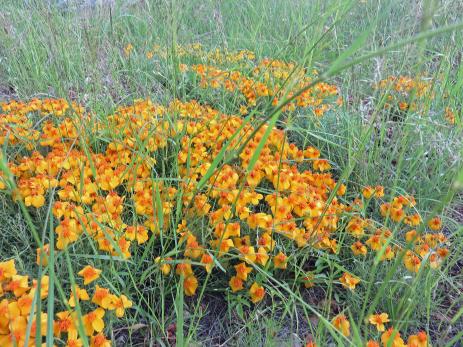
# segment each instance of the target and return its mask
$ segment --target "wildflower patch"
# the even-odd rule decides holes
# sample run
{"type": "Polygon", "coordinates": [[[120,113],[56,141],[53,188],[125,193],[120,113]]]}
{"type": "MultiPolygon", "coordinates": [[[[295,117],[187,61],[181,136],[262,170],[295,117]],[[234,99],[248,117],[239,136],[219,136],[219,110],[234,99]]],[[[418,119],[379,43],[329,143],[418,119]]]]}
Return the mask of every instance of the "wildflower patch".
{"type": "MultiPolygon", "coordinates": [[[[448,254],[441,219],[434,216],[425,227],[413,196],[397,195],[385,201],[385,187],[367,185],[353,200],[346,198],[346,184],[336,181],[332,171],[334,165],[313,146],[300,147],[288,141],[286,132],[238,115],[229,115],[196,101],[183,102],[176,99],[167,105],[154,104],[149,100],[138,100],[131,105],[121,106],[112,114],[103,116],[61,99],[34,99],[26,102],[14,101],[0,104],[0,142],[6,149],[2,159],[5,165],[0,177],[0,189],[31,212],[51,206],[55,242],[37,247],[37,264],[44,269],[49,268],[48,258],[52,249],[58,253],[71,251],[79,245],[122,260],[129,260],[135,252],[145,252],[156,270],[166,277],[181,281],[185,296],[194,297],[210,277],[217,277],[232,295],[243,295],[254,304],[266,301],[268,285],[259,273],[266,272],[309,290],[318,284],[314,272],[306,271],[298,256],[313,251],[334,254],[348,251],[353,256],[388,262],[400,257],[404,268],[413,274],[424,268],[438,269],[448,254]]],[[[106,269],[96,267],[90,262],[83,269],[76,269],[76,285],[69,289],[69,301],[61,303],[64,310],[55,314],[53,326],[55,337],[66,339],[68,346],[80,346],[85,333],[93,346],[105,346],[110,344],[103,334],[108,314],[120,318],[140,300],[101,286],[106,269]],[[85,308],[80,321],[75,312],[80,302],[85,308]]],[[[36,289],[27,276],[18,275],[13,261],[0,262],[1,306],[0,345],[24,344],[32,305],[47,296],[47,276],[41,277],[40,300],[36,295],[36,289]]],[[[257,97],[278,97],[262,83],[251,94],[247,79],[197,65],[191,69],[201,77],[201,83],[219,88],[238,88],[250,106],[255,105],[257,97]]],[[[399,333],[384,327],[390,322],[387,312],[370,316],[369,321],[381,333],[383,343],[403,344],[399,333]]],[[[314,114],[319,116],[325,111],[319,109],[325,94],[335,95],[336,89],[324,84],[317,87],[317,93],[324,95],[315,101],[310,93],[296,100],[294,106],[316,105],[314,114]]],[[[345,269],[336,282],[348,291],[356,291],[365,281],[345,269]]],[[[343,313],[332,318],[332,326],[346,337],[350,335],[349,321],[343,313]]],[[[285,78],[288,67],[268,64],[274,76],[285,78]]],[[[421,334],[409,338],[409,345],[427,338],[421,334]]],[[[42,313],[42,324],[47,323],[46,313],[42,313]]],[[[40,339],[31,334],[29,342],[40,339]]]]}

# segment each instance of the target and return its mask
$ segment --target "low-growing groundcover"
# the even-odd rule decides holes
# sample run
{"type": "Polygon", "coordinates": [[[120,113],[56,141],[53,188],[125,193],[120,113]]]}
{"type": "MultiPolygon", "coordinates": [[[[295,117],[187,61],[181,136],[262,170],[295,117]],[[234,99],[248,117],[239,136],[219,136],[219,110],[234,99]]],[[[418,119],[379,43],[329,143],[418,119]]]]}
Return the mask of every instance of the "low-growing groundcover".
{"type": "MultiPolygon", "coordinates": [[[[117,46],[117,66],[134,76],[121,75],[121,83],[132,98],[107,92],[117,105],[100,107],[71,86],[74,95],[25,96],[13,93],[0,102],[0,185],[2,236],[0,270],[0,346],[249,345],[455,346],[462,340],[461,223],[461,102],[461,70],[451,64],[423,64],[419,74],[412,69],[372,80],[361,99],[353,96],[343,79],[332,77],[355,64],[356,58],[324,67],[309,60],[310,50],[302,52],[300,60],[245,49],[207,48],[201,43],[177,44],[173,36],[169,45],[143,42],[145,35],[115,41],[111,18],[111,43],[117,46]],[[135,72],[152,78],[149,83],[164,92],[139,93],[135,72]]],[[[6,70],[11,84],[18,80],[10,72],[18,67],[12,63],[6,70]]],[[[423,30],[421,38],[438,34],[423,30]]],[[[321,37],[331,30],[325,27],[321,37]]]]}

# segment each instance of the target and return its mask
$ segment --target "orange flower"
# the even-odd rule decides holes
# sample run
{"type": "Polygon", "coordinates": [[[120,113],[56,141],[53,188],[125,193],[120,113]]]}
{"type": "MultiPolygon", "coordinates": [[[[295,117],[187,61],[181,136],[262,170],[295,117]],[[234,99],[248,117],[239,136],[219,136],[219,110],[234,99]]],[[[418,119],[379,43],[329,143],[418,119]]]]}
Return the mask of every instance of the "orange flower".
{"type": "Polygon", "coordinates": [[[22,316],[27,316],[30,312],[32,306],[33,300],[33,294],[32,297],[29,293],[29,295],[24,295],[18,299],[17,304],[18,307],[22,316]]]}
{"type": "Polygon", "coordinates": [[[234,266],[234,267],[236,271],[236,277],[246,282],[248,274],[252,271],[252,267],[247,267],[245,262],[238,263],[240,264],[234,266]]]}
{"type": "MultiPolygon", "coordinates": [[[[163,260],[159,257],[158,256],[155,260],[155,263],[160,264],[160,269],[164,276],[166,276],[170,273],[171,269],[171,265],[162,261],[163,260]]],[[[166,260],[171,260],[171,258],[166,258],[166,260]]]]}
{"type": "Polygon", "coordinates": [[[43,206],[45,202],[45,197],[42,195],[39,194],[35,195],[30,195],[25,197],[25,205],[28,206],[32,206],[36,208],[39,208],[43,206]]]}
{"type": "Polygon", "coordinates": [[[315,286],[315,281],[314,283],[315,277],[314,273],[310,272],[308,272],[304,278],[303,277],[304,283],[305,288],[310,288],[315,286]]]}
{"type": "Polygon", "coordinates": [[[131,308],[133,304],[132,301],[128,299],[125,295],[121,295],[120,297],[115,299],[113,303],[115,310],[116,316],[120,318],[123,317],[126,308],[131,308]]]}
{"type": "Polygon", "coordinates": [[[259,247],[258,251],[256,254],[256,263],[260,265],[265,266],[269,258],[269,257],[265,248],[263,247],[259,247]]]}
{"type": "Polygon", "coordinates": [[[366,243],[372,250],[377,251],[381,249],[384,244],[386,240],[380,235],[374,234],[376,235],[371,236],[366,242],[366,243]]]}
{"type": "Polygon", "coordinates": [[[114,302],[116,298],[116,297],[110,293],[109,289],[100,287],[97,284],[92,298],[92,302],[98,305],[104,309],[114,309],[114,302]]]}
{"type": "Polygon", "coordinates": [[[15,263],[13,259],[4,262],[0,262],[0,282],[2,282],[11,279],[14,275],[18,274],[15,267],[15,263]]]}
{"type": "Polygon", "coordinates": [[[55,231],[57,235],[57,240],[56,247],[61,250],[65,249],[69,245],[77,240],[81,231],[80,230],[78,222],[76,219],[69,218],[65,218],[65,219],[61,221],[59,225],[56,227],[55,231]]]}
{"type": "Polygon", "coordinates": [[[383,253],[381,257],[381,261],[390,260],[394,259],[395,253],[392,247],[391,246],[387,246],[383,253]]]}
{"type": "Polygon", "coordinates": [[[347,188],[345,184],[340,184],[340,185],[337,192],[335,193],[339,196],[341,196],[345,195],[346,191],[347,188]]]}
{"type": "Polygon", "coordinates": [[[16,297],[19,297],[29,290],[28,280],[28,276],[14,275],[13,275],[10,282],[9,282],[5,288],[5,290],[13,292],[16,297]]]}
{"type": "Polygon", "coordinates": [[[420,238],[418,237],[418,233],[415,229],[409,231],[405,234],[405,238],[407,242],[413,242],[411,241],[418,242],[420,238]]]}
{"type": "Polygon", "coordinates": [[[381,335],[381,340],[384,346],[393,347],[405,347],[405,344],[403,340],[400,336],[400,333],[392,327],[385,332],[381,335]]]}
{"type": "Polygon", "coordinates": [[[401,222],[406,216],[405,217],[405,212],[400,207],[399,209],[395,208],[391,208],[390,211],[390,217],[393,221],[397,222],[401,222]]]}
{"type": "MultiPolygon", "coordinates": [[[[66,347],[81,347],[83,346],[83,342],[78,336],[78,335],[77,331],[70,331],[68,334],[66,345],[66,347]]],[[[45,331],[47,330],[45,329],[44,329],[45,331]]]]}
{"type": "Polygon", "coordinates": [[[364,229],[366,225],[366,221],[358,217],[355,217],[351,219],[345,229],[355,237],[360,238],[365,234],[364,229]]]}
{"type": "Polygon", "coordinates": [[[330,163],[325,159],[317,159],[313,161],[313,166],[314,170],[319,170],[317,171],[323,172],[329,170],[331,167],[330,163]]]}
{"type": "MultiPolygon", "coordinates": [[[[48,317],[47,313],[45,313],[41,312],[40,314],[39,321],[40,329],[42,336],[46,336],[48,317]]],[[[36,336],[38,332],[37,329],[37,321],[35,316],[32,321],[31,328],[31,333],[30,331],[31,336],[36,336]]]]}
{"type": "Polygon", "coordinates": [[[105,310],[101,308],[98,308],[93,311],[83,316],[82,319],[85,330],[87,336],[91,336],[96,331],[97,333],[101,332],[104,328],[104,323],[103,318],[105,314],[105,310]]]}
{"type": "Polygon", "coordinates": [[[142,244],[148,240],[148,234],[147,229],[143,226],[128,226],[125,232],[125,237],[130,240],[136,240],[138,244],[142,244]]]}
{"type": "Polygon", "coordinates": [[[271,233],[266,232],[262,234],[258,240],[258,244],[259,246],[264,248],[267,251],[271,251],[274,249],[275,243],[270,234],[271,233]]]}
{"type": "Polygon", "coordinates": [[[287,268],[287,264],[288,258],[285,254],[280,251],[273,259],[274,264],[275,268],[281,269],[285,269],[287,268]]]}
{"type": "Polygon", "coordinates": [[[243,280],[237,276],[232,276],[229,282],[230,287],[234,293],[235,292],[236,292],[243,289],[243,280]]]}
{"type": "Polygon", "coordinates": [[[265,295],[265,289],[256,282],[254,282],[250,288],[249,290],[249,294],[251,298],[251,301],[254,303],[260,302],[264,297],[265,295]]]}
{"type": "Polygon", "coordinates": [[[210,273],[214,265],[214,261],[212,256],[206,253],[204,254],[203,254],[201,258],[201,262],[204,266],[206,270],[207,273],[210,273]]]}
{"type": "Polygon", "coordinates": [[[82,289],[77,286],[75,288],[75,292],[74,289],[71,293],[68,303],[70,307],[75,307],[76,303],[75,301],[75,297],[77,297],[78,300],[83,300],[85,301],[90,299],[88,294],[86,290],[84,289],[82,289]]]}
{"type": "Polygon", "coordinates": [[[14,317],[11,321],[9,325],[9,334],[5,335],[0,335],[0,345],[3,346],[13,347],[18,346],[25,346],[25,339],[27,327],[27,322],[26,317],[14,317]]]}
{"type": "Polygon", "coordinates": [[[54,334],[59,337],[61,333],[65,332],[69,333],[71,331],[77,331],[75,326],[74,324],[75,320],[70,311],[63,311],[56,314],[57,318],[54,323],[54,334]]]}
{"type": "Polygon", "coordinates": [[[101,271],[101,270],[91,267],[93,266],[87,265],[77,274],[84,278],[84,285],[86,285],[94,281],[99,278],[101,271]]]}
{"type": "Polygon", "coordinates": [[[380,332],[384,332],[385,330],[385,328],[384,323],[385,323],[389,322],[389,318],[387,313],[383,313],[379,314],[375,314],[370,316],[369,319],[370,324],[375,325],[378,331],[380,332]]]}
{"type": "Polygon", "coordinates": [[[343,274],[339,280],[344,287],[350,289],[350,290],[354,290],[356,286],[360,281],[361,280],[357,278],[346,272],[343,274]]]}
{"type": "Polygon", "coordinates": [[[404,264],[408,271],[417,273],[419,270],[421,263],[421,261],[418,256],[417,256],[411,251],[407,251],[403,259],[404,264]]]}
{"type": "Polygon", "coordinates": [[[419,214],[417,213],[415,213],[415,214],[407,216],[404,220],[404,223],[411,226],[418,226],[421,222],[421,218],[419,214]]]}
{"type": "Polygon", "coordinates": [[[247,263],[254,263],[256,259],[256,256],[254,247],[245,245],[241,245],[243,246],[238,247],[238,249],[241,254],[240,254],[242,259],[247,263]]]}
{"type": "Polygon", "coordinates": [[[47,266],[48,264],[49,248],[49,244],[45,244],[44,246],[43,244],[43,249],[39,247],[39,248],[36,249],[37,256],[36,258],[36,262],[38,265],[47,266]]]}
{"type": "Polygon", "coordinates": [[[430,346],[428,343],[428,337],[426,333],[427,332],[421,331],[414,335],[410,335],[407,342],[408,342],[407,346],[410,347],[426,347],[430,346]]]}
{"type": "Polygon", "coordinates": [[[111,343],[108,339],[107,341],[106,337],[101,333],[98,334],[91,337],[90,346],[91,347],[111,347],[111,343]]]}
{"type": "Polygon", "coordinates": [[[335,316],[331,322],[336,329],[340,331],[343,335],[347,337],[350,336],[350,324],[345,315],[344,314],[340,314],[336,316],[335,316]]]}
{"type": "Polygon", "coordinates": [[[193,275],[193,271],[191,267],[191,264],[187,263],[178,263],[176,267],[176,274],[180,276],[182,276],[182,274],[185,278],[191,275],[193,275]]]}
{"type": "Polygon", "coordinates": [[[375,191],[375,189],[374,188],[370,186],[366,186],[362,191],[363,196],[367,199],[369,199],[374,195],[375,191]]]}
{"type": "Polygon", "coordinates": [[[374,188],[375,190],[375,198],[380,198],[384,196],[384,187],[383,187],[379,185],[378,185],[374,188]]]}
{"type": "Polygon", "coordinates": [[[429,220],[428,224],[429,228],[435,231],[440,230],[442,227],[442,223],[441,219],[437,216],[429,220]]]}
{"type": "Polygon", "coordinates": [[[185,277],[183,283],[185,295],[190,296],[196,295],[195,294],[196,290],[198,286],[198,282],[197,278],[193,275],[188,275],[190,276],[185,277]]]}
{"type": "Polygon", "coordinates": [[[211,240],[210,243],[212,247],[217,249],[220,251],[219,252],[218,256],[222,256],[224,253],[228,253],[230,249],[233,245],[233,241],[231,239],[227,239],[219,240],[221,239],[217,240],[211,240]]]}
{"type": "Polygon", "coordinates": [[[366,347],[380,347],[379,343],[373,340],[369,340],[366,345],[366,347]]]}
{"type": "Polygon", "coordinates": [[[124,53],[126,57],[128,57],[132,51],[133,49],[133,45],[130,43],[128,43],[124,48],[124,53]]]}
{"type": "MultiPolygon", "coordinates": [[[[49,286],[49,276],[43,275],[42,276],[40,280],[40,298],[43,299],[47,297],[48,296],[49,286]]],[[[35,290],[37,290],[38,284],[38,280],[36,279],[34,279],[32,284],[32,288],[29,294],[31,295],[35,293],[35,290]]]]}
{"type": "Polygon", "coordinates": [[[367,252],[367,248],[366,247],[362,242],[358,241],[351,245],[351,249],[354,255],[356,256],[361,255],[366,256],[367,252]]]}

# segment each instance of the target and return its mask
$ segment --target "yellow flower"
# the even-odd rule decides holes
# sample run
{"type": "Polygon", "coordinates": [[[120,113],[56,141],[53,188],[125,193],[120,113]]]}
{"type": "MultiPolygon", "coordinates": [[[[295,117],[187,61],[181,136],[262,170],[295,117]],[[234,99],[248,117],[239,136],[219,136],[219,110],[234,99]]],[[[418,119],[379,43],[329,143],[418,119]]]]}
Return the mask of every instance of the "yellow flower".
{"type": "Polygon", "coordinates": [[[393,347],[405,347],[405,344],[398,331],[391,327],[385,332],[381,335],[381,340],[384,346],[393,347]]]}
{"type": "Polygon", "coordinates": [[[54,334],[58,336],[60,336],[61,333],[65,332],[69,333],[71,331],[77,331],[74,323],[75,321],[73,315],[70,311],[63,311],[56,314],[57,318],[54,323],[54,334]]]}
{"type": "Polygon", "coordinates": [[[375,314],[370,316],[369,319],[370,324],[375,325],[378,331],[380,332],[384,332],[385,330],[385,328],[384,323],[385,323],[389,322],[389,318],[387,313],[383,313],[379,314],[375,314]]]}
{"type": "Polygon", "coordinates": [[[237,265],[234,266],[234,267],[236,271],[236,277],[244,281],[248,280],[247,279],[248,274],[252,271],[252,267],[248,267],[247,268],[246,263],[242,262],[237,265]]]}
{"type": "Polygon", "coordinates": [[[350,336],[350,324],[345,315],[344,314],[340,314],[336,316],[335,316],[331,322],[336,329],[340,331],[343,335],[347,337],[350,336]]]}
{"type": "Polygon", "coordinates": [[[90,343],[90,347],[111,347],[111,342],[108,340],[106,338],[102,333],[100,333],[96,335],[91,337],[90,343]]]}
{"type": "Polygon", "coordinates": [[[92,298],[92,302],[98,305],[104,309],[110,309],[110,310],[114,309],[114,302],[116,298],[115,296],[110,293],[109,289],[100,287],[96,284],[95,291],[92,298]]]}
{"type": "Polygon", "coordinates": [[[265,266],[269,258],[269,257],[265,248],[264,247],[260,247],[259,246],[258,251],[256,254],[256,263],[260,265],[265,266]]]}
{"type": "Polygon", "coordinates": [[[369,199],[375,194],[375,190],[374,188],[370,186],[366,186],[362,191],[363,196],[367,199],[369,199]]]}
{"type": "MultiPolygon", "coordinates": [[[[49,276],[43,275],[42,276],[40,282],[40,298],[43,299],[47,297],[48,296],[49,286],[49,276]]],[[[34,294],[37,289],[38,284],[38,280],[36,279],[34,279],[32,284],[32,288],[30,292],[30,294],[34,294]]]]}
{"type": "Polygon", "coordinates": [[[70,298],[69,297],[68,303],[70,307],[75,307],[76,305],[75,298],[76,296],[78,300],[81,300],[86,301],[90,299],[88,294],[86,290],[77,286],[76,285],[75,290],[71,291],[70,298]]]}
{"type": "Polygon", "coordinates": [[[128,226],[125,232],[125,237],[130,240],[136,240],[138,244],[143,244],[149,239],[147,229],[143,226],[128,226]]]}
{"type": "Polygon", "coordinates": [[[131,308],[133,304],[132,301],[128,299],[125,295],[121,295],[119,298],[115,299],[113,304],[114,304],[116,316],[120,318],[121,317],[123,317],[126,308],[131,308]]]}
{"type": "Polygon", "coordinates": [[[43,244],[43,249],[39,247],[39,248],[36,249],[37,256],[36,258],[36,262],[38,265],[47,266],[48,264],[49,248],[49,244],[45,244],[44,246],[43,244]]]}
{"type": "Polygon", "coordinates": [[[39,208],[43,206],[45,202],[45,199],[43,195],[33,195],[29,196],[26,196],[25,199],[25,205],[28,206],[32,206],[36,208],[39,208]]]}
{"type": "MultiPolygon", "coordinates": [[[[171,265],[162,261],[161,257],[157,257],[155,260],[155,263],[160,264],[160,269],[164,276],[166,276],[170,273],[171,269],[171,265]]],[[[170,258],[166,258],[166,260],[173,260],[170,258]]]]}
{"type": "Polygon", "coordinates": [[[283,253],[280,251],[273,259],[273,260],[275,267],[275,268],[282,269],[286,269],[287,267],[287,256],[283,253]]]}
{"type": "Polygon", "coordinates": [[[437,216],[429,220],[428,224],[429,228],[435,231],[440,230],[442,227],[442,223],[441,219],[437,216]]]}
{"type": "Polygon", "coordinates": [[[356,286],[360,281],[361,280],[357,278],[346,272],[343,274],[339,280],[344,287],[350,289],[350,290],[354,290],[356,286]]]}
{"type": "Polygon", "coordinates": [[[421,331],[414,335],[410,335],[407,342],[409,347],[430,347],[429,343],[428,342],[428,337],[426,333],[427,332],[421,331]]]}
{"type": "Polygon", "coordinates": [[[421,261],[418,256],[417,256],[411,251],[407,251],[403,259],[404,264],[408,271],[417,273],[419,270],[421,263],[421,261]]]}
{"type": "Polygon", "coordinates": [[[305,288],[310,288],[315,286],[315,281],[314,283],[315,277],[314,273],[310,272],[308,272],[304,278],[303,277],[304,283],[305,288]]]}
{"type": "Polygon", "coordinates": [[[90,337],[96,331],[97,333],[101,332],[104,328],[104,323],[103,318],[105,314],[105,310],[101,308],[98,308],[93,311],[83,316],[82,319],[86,334],[90,337]]]}
{"type": "Polygon", "coordinates": [[[84,278],[84,285],[86,285],[94,281],[99,278],[101,271],[101,270],[91,267],[93,266],[87,265],[77,274],[84,278]]]}
{"type": "Polygon", "coordinates": [[[180,276],[182,276],[182,274],[185,278],[191,275],[193,275],[193,271],[191,267],[191,264],[187,263],[178,263],[176,267],[176,274],[180,276]]]}
{"type": "Polygon", "coordinates": [[[230,287],[234,293],[235,292],[236,292],[243,289],[243,280],[237,276],[232,276],[229,282],[230,287]]]}
{"type": "Polygon", "coordinates": [[[8,291],[12,291],[16,297],[18,297],[22,295],[29,290],[28,280],[28,276],[14,275],[13,275],[10,282],[8,284],[5,288],[8,291]]]}
{"type": "Polygon", "coordinates": [[[256,282],[254,282],[250,288],[249,290],[249,294],[251,298],[251,301],[254,303],[260,302],[264,297],[265,295],[265,289],[256,282]]]}
{"type": "Polygon", "coordinates": [[[124,48],[124,53],[126,57],[128,57],[132,51],[133,49],[133,45],[131,43],[127,44],[124,48]]]}
{"type": "Polygon", "coordinates": [[[191,296],[195,295],[197,287],[198,287],[198,282],[197,278],[194,275],[190,275],[184,278],[184,283],[183,283],[185,295],[190,296],[191,296]]]}
{"type": "Polygon", "coordinates": [[[384,196],[384,187],[383,187],[379,185],[378,185],[374,188],[375,190],[375,198],[380,198],[384,196]]]}
{"type": "Polygon", "coordinates": [[[202,263],[207,273],[209,273],[211,272],[214,265],[213,257],[210,255],[206,253],[202,255],[201,260],[201,265],[202,263]]]}
{"type": "Polygon", "coordinates": [[[362,242],[358,241],[351,245],[351,249],[354,255],[357,256],[361,255],[366,256],[367,252],[368,252],[366,247],[362,242]]]}
{"type": "MultiPolygon", "coordinates": [[[[81,347],[83,346],[83,342],[78,336],[78,332],[76,331],[70,331],[68,334],[67,342],[66,343],[66,347],[81,347]]],[[[46,332],[46,329],[45,330],[46,332]]]]}
{"type": "Polygon", "coordinates": [[[0,283],[6,280],[10,280],[13,276],[17,274],[16,268],[15,267],[15,263],[13,259],[4,262],[0,262],[0,283]]]}

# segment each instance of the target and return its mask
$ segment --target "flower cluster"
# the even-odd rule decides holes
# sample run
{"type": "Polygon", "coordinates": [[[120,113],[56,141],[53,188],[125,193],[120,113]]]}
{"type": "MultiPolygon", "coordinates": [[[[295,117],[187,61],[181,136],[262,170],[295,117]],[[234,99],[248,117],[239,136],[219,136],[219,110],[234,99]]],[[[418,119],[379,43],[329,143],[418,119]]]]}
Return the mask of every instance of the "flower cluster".
{"type": "MultiPolygon", "coordinates": [[[[420,331],[416,334],[410,335],[406,344],[401,336],[400,332],[392,327],[386,330],[384,325],[390,322],[389,315],[386,313],[382,313],[378,314],[374,314],[369,317],[368,322],[376,328],[377,332],[382,332],[380,338],[382,346],[387,347],[391,346],[396,347],[430,347],[428,335],[424,331],[420,331]]],[[[334,317],[331,322],[336,329],[342,333],[345,337],[349,337],[351,334],[350,323],[347,317],[341,313],[334,317]]],[[[374,340],[368,340],[366,344],[367,347],[380,347],[380,343],[374,340]]],[[[314,347],[316,346],[313,342],[309,342],[306,346],[310,346],[314,347]]]]}
{"type": "MultiPolygon", "coordinates": [[[[246,50],[232,51],[217,49],[210,51],[205,50],[200,44],[183,45],[176,46],[176,53],[180,61],[179,68],[185,80],[191,81],[204,89],[221,90],[238,97],[237,104],[242,115],[246,115],[251,107],[258,105],[265,104],[276,106],[284,99],[293,97],[298,90],[306,88],[303,93],[295,97],[293,101],[284,106],[283,111],[288,112],[301,108],[309,108],[314,116],[321,117],[328,111],[343,103],[337,86],[323,82],[314,83],[319,72],[313,69],[302,67],[294,62],[266,58],[262,59],[256,59],[255,54],[246,50]]],[[[169,52],[157,46],[147,53],[147,58],[152,59],[155,55],[164,60],[168,58],[169,52]]]]}
{"type": "MultiPolygon", "coordinates": [[[[283,98],[292,98],[295,92],[312,84],[314,78],[306,75],[305,69],[293,74],[296,69],[295,63],[287,63],[283,61],[265,59],[257,63],[250,76],[238,70],[223,70],[214,66],[200,64],[191,66],[190,70],[199,77],[199,85],[203,88],[222,89],[232,93],[240,92],[242,103],[240,111],[243,115],[248,113],[248,108],[255,106],[260,102],[267,102],[276,107],[283,98]],[[298,83],[292,83],[290,88],[287,87],[288,79],[294,79],[298,83]]],[[[323,82],[319,82],[308,88],[301,94],[296,96],[294,100],[284,106],[283,111],[294,111],[297,107],[304,108],[310,108],[315,116],[320,117],[334,106],[342,103],[342,99],[338,96],[338,87],[323,82]],[[336,102],[330,103],[333,98],[336,102]]]]}
{"type": "MultiPolygon", "coordinates": [[[[200,42],[184,45],[175,45],[175,52],[178,57],[182,59],[188,58],[207,62],[216,65],[229,65],[248,66],[256,58],[254,52],[247,50],[243,50],[231,51],[227,49],[222,49],[218,48],[211,50],[206,49],[200,42]]],[[[146,52],[146,58],[151,59],[156,55],[163,59],[167,59],[169,53],[167,49],[158,45],[154,45],[150,50],[146,52]]]]}
{"type": "Polygon", "coordinates": [[[420,102],[419,101],[425,98],[433,98],[432,91],[432,84],[429,79],[421,78],[413,78],[409,76],[389,76],[389,77],[378,82],[374,87],[384,93],[385,101],[384,108],[389,109],[397,109],[401,111],[406,111],[408,110],[421,112],[423,109],[418,109],[419,105],[425,104],[420,102]]]}
{"type": "MultiPolygon", "coordinates": [[[[354,241],[350,247],[353,255],[366,257],[370,250],[380,255],[380,261],[390,261],[398,254],[405,250],[403,261],[405,268],[412,272],[418,272],[423,259],[428,259],[426,266],[436,269],[449,254],[449,250],[445,246],[448,241],[446,236],[441,232],[437,233],[442,227],[441,219],[437,217],[431,218],[427,224],[429,232],[416,230],[423,223],[420,215],[414,208],[416,203],[413,197],[401,195],[393,198],[390,203],[384,202],[379,205],[379,211],[384,219],[402,225],[401,232],[404,239],[402,244],[395,242],[398,238],[394,240],[392,231],[371,219],[363,218],[360,212],[353,209],[354,213],[346,225],[346,230],[352,237],[354,241]]],[[[362,194],[367,203],[372,199],[378,200],[384,196],[382,187],[368,187],[364,188],[362,194]]],[[[364,201],[358,203],[363,206],[364,201]]]]}
{"type": "MultiPolygon", "coordinates": [[[[390,260],[403,251],[405,269],[416,273],[425,263],[436,269],[448,254],[445,235],[436,232],[443,226],[439,218],[430,219],[428,233],[418,232],[422,219],[416,211],[413,196],[396,196],[389,203],[382,200],[385,195],[383,186],[364,187],[362,195],[349,203],[344,197],[346,186],[336,181],[330,171],[332,164],[313,146],[302,148],[288,141],[285,131],[264,124],[256,125],[238,115],[228,115],[195,101],[183,102],[176,100],[165,106],[139,99],[132,105],[119,107],[113,114],[101,118],[61,99],[2,103],[0,143],[18,147],[22,156],[12,155],[6,158],[11,180],[5,172],[0,178],[1,187],[29,207],[40,208],[50,201],[55,219],[56,244],[38,250],[39,261],[46,267],[47,248],[54,247],[59,251],[83,242],[93,242],[100,251],[126,259],[150,240],[161,244],[161,252],[151,255],[164,276],[178,276],[188,297],[195,295],[201,279],[200,274],[213,273],[218,266],[226,271],[230,292],[246,292],[252,302],[257,303],[266,297],[265,285],[257,275],[259,268],[269,271],[290,273],[292,254],[288,254],[288,243],[300,248],[311,248],[336,254],[348,241],[355,256],[367,256],[369,249],[380,254],[382,260],[390,260]],[[166,156],[173,162],[174,178],[159,176],[166,156]],[[364,207],[369,204],[386,219],[380,223],[366,217],[364,207]],[[383,225],[394,223],[401,232],[392,232],[383,225]],[[15,135],[25,123],[33,126],[22,128],[26,136],[15,135]],[[46,115],[45,120],[34,123],[38,115],[46,115]],[[93,139],[105,139],[99,144],[93,139]],[[217,166],[217,158],[224,158],[217,166]]],[[[132,303],[124,296],[115,296],[107,289],[95,286],[92,302],[99,307],[85,316],[86,332],[94,340],[102,341],[103,317],[108,309],[120,317],[132,303]]],[[[76,337],[73,310],[60,312],[57,321],[57,334],[67,333],[69,338],[76,337]]],[[[347,272],[338,280],[343,287],[353,290],[362,283],[360,278],[347,272]]],[[[79,272],[86,285],[98,278],[100,271],[88,266],[79,272]]],[[[85,289],[76,288],[68,304],[91,299],[85,289]]],[[[18,278],[17,298],[31,292],[22,278],[18,278]]],[[[312,273],[305,273],[299,281],[309,288],[314,285],[312,273]]],[[[281,66],[272,70],[275,74],[287,67],[281,66]]]]}
{"type": "MultiPolygon", "coordinates": [[[[435,94],[436,86],[441,87],[442,82],[438,79],[433,78],[417,77],[413,78],[409,76],[390,76],[386,79],[384,79],[374,85],[374,88],[380,91],[383,100],[384,108],[390,112],[394,112],[398,114],[409,111],[417,113],[421,115],[427,113],[432,102],[436,99],[435,94]]],[[[447,106],[441,111],[437,111],[437,113],[442,113],[442,117],[449,125],[454,125],[456,120],[456,113],[454,107],[450,107],[452,100],[448,94],[444,94],[443,98],[447,106]]]]}
{"type": "MultiPolygon", "coordinates": [[[[31,284],[28,276],[18,274],[14,260],[0,262],[0,310],[0,346],[35,346],[37,340],[41,341],[46,335],[49,318],[46,312],[35,312],[37,302],[48,297],[49,285],[49,277],[44,275],[37,279],[33,279],[31,284]],[[41,322],[36,322],[38,317],[41,322]]],[[[53,321],[53,333],[56,338],[66,341],[66,347],[83,347],[83,339],[78,333],[79,317],[75,309],[79,301],[81,307],[83,302],[90,302],[85,306],[87,314],[81,313],[81,319],[84,331],[89,340],[92,347],[110,347],[110,341],[104,336],[103,331],[105,325],[104,318],[107,311],[114,311],[115,315],[120,318],[124,315],[126,309],[132,307],[132,302],[124,295],[116,296],[107,289],[96,285],[91,297],[86,289],[75,286],[71,291],[67,305],[68,310],[57,312],[53,321]]],[[[84,279],[84,286],[97,279],[101,271],[87,266],[79,273],[84,279]]]]}

